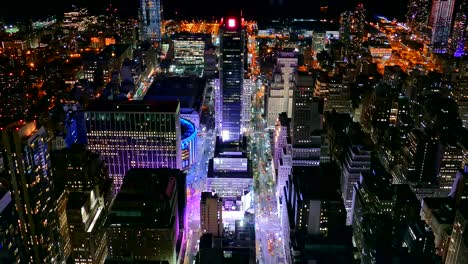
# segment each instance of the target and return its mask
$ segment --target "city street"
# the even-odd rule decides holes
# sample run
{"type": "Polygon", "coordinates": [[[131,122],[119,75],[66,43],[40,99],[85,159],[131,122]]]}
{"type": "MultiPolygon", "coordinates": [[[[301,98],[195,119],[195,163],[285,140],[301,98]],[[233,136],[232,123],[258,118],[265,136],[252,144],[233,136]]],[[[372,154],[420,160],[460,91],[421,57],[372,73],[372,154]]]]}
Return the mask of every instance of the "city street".
{"type": "MultiPolygon", "coordinates": [[[[254,184],[255,197],[256,235],[259,247],[256,251],[260,253],[257,257],[259,263],[270,264],[279,264],[284,263],[284,247],[282,241],[282,233],[280,220],[278,212],[277,199],[275,189],[275,176],[271,166],[271,154],[269,134],[265,129],[266,124],[261,114],[263,105],[263,97],[256,94],[253,104],[253,119],[254,133],[251,134],[250,149],[252,156],[254,172],[254,184]]],[[[256,92],[263,94],[259,83],[256,92]]]]}
{"type": "Polygon", "coordinates": [[[201,194],[204,190],[209,160],[214,154],[215,135],[213,131],[211,130],[205,132],[199,132],[197,148],[199,154],[197,163],[190,168],[187,174],[187,194],[186,217],[186,229],[187,234],[186,239],[186,248],[184,260],[185,264],[193,263],[196,254],[198,250],[198,243],[201,235],[200,228],[200,200],[201,194]]]}

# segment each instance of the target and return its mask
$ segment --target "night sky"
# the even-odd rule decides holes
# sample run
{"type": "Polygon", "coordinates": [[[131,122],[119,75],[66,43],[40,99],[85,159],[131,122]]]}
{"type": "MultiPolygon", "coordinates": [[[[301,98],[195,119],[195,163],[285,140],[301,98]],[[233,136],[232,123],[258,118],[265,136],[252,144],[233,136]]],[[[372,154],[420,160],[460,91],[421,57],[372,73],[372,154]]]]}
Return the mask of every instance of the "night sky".
{"type": "MultiPolygon", "coordinates": [[[[202,18],[218,18],[230,11],[242,9],[244,17],[255,20],[285,17],[315,18],[318,16],[320,3],[328,1],[329,7],[329,12],[333,14],[339,14],[341,11],[350,9],[358,2],[356,0],[254,0],[162,0],[164,8],[164,18],[193,18],[197,17],[202,18]]],[[[34,0],[24,0],[22,1],[11,1],[8,8],[4,7],[0,8],[0,14],[7,22],[31,16],[35,18],[43,17],[49,14],[63,14],[63,11],[68,9],[73,3],[89,7],[90,11],[94,13],[98,13],[102,10],[110,3],[117,7],[123,16],[129,16],[136,17],[139,0],[44,0],[40,1],[34,0]]],[[[377,1],[363,0],[370,15],[377,13],[381,15],[385,15],[391,18],[403,19],[406,11],[407,0],[377,1]]]]}

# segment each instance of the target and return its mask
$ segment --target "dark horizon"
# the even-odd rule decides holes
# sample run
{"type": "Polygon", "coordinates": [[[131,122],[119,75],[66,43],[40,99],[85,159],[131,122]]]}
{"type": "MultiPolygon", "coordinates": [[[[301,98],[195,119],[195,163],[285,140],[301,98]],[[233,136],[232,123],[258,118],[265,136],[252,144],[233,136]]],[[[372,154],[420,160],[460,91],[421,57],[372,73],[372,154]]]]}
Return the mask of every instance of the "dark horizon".
{"type": "MultiPolygon", "coordinates": [[[[198,18],[203,19],[220,18],[229,12],[235,10],[240,13],[242,11],[244,18],[251,20],[263,20],[279,18],[318,18],[321,14],[319,8],[321,4],[328,2],[328,11],[330,17],[336,18],[341,12],[352,9],[358,1],[354,0],[327,0],[317,1],[313,3],[311,8],[300,8],[306,2],[298,0],[259,0],[254,3],[243,0],[220,1],[210,0],[201,0],[197,1],[185,0],[162,0],[163,10],[163,17],[166,19],[189,19],[198,18]]],[[[117,8],[120,16],[125,18],[132,17],[137,18],[139,0],[107,0],[103,1],[89,0],[50,0],[38,1],[26,0],[9,3],[9,8],[5,8],[0,9],[0,17],[4,19],[7,23],[11,23],[29,18],[35,19],[42,18],[53,15],[61,16],[65,12],[71,10],[72,5],[87,7],[91,14],[96,14],[103,13],[106,7],[110,4],[117,8]],[[26,4],[27,8],[23,8],[26,4]]],[[[406,13],[406,0],[400,0],[375,3],[374,1],[364,0],[368,16],[371,17],[376,14],[387,16],[390,19],[396,18],[401,21],[406,13]]]]}

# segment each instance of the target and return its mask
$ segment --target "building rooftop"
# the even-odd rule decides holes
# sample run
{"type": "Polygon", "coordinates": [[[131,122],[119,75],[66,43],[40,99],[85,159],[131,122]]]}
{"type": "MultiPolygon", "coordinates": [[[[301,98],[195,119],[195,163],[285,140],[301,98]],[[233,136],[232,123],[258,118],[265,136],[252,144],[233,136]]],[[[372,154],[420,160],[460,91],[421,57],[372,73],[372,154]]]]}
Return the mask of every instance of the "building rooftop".
{"type": "Polygon", "coordinates": [[[147,169],[139,168],[129,170],[125,176],[121,190],[116,197],[111,209],[108,219],[109,224],[117,224],[140,227],[163,228],[171,228],[174,222],[175,218],[173,206],[178,206],[170,202],[176,196],[176,179],[163,173],[159,173],[158,169],[147,169]]]}
{"type": "Polygon", "coordinates": [[[194,76],[173,76],[165,75],[154,80],[143,99],[144,102],[153,101],[180,100],[180,104],[181,112],[189,111],[190,113],[195,110],[200,113],[203,102],[205,83],[205,79],[194,76]]]}
{"type": "Polygon", "coordinates": [[[423,201],[431,211],[433,216],[435,217],[440,224],[452,225],[454,220],[455,214],[455,207],[456,209],[455,200],[451,197],[424,197],[423,201]]]}
{"type": "Polygon", "coordinates": [[[150,101],[146,102],[136,101],[117,101],[99,100],[94,100],[85,108],[84,112],[152,112],[171,113],[175,113],[179,111],[179,103],[177,100],[157,101],[150,101]]]}
{"type": "Polygon", "coordinates": [[[293,177],[298,185],[299,190],[302,195],[303,199],[318,200],[341,201],[340,184],[339,182],[340,172],[338,167],[332,163],[321,163],[320,166],[311,167],[301,166],[294,166],[292,172],[293,177]]]}
{"type": "Polygon", "coordinates": [[[71,192],[68,196],[67,209],[79,209],[87,202],[89,195],[85,195],[88,193],[78,192],[71,192]]]}
{"type": "Polygon", "coordinates": [[[238,157],[230,157],[226,158],[217,158],[223,160],[227,164],[218,164],[220,165],[215,164],[214,159],[209,160],[207,176],[209,178],[244,178],[248,179],[253,177],[252,166],[252,161],[246,158],[238,157]]]}
{"type": "Polygon", "coordinates": [[[84,53],[82,57],[84,59],[82,60],[95,61],[106,61],[110,60],[110,58],[114,57],[118,58],[131,46],[128,44],[113,44],[105,47],[101,52],[97,53],[87,52],[89,53],[84,53]]]}

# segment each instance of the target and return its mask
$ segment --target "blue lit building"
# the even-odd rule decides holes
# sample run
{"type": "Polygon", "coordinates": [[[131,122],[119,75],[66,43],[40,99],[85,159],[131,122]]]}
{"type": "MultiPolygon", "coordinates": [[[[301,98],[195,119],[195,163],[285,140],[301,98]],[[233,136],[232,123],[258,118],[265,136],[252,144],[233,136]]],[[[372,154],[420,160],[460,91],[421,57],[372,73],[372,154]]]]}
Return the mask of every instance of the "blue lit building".
{"type": "Polygon", "coordinates": [[[86,130],[86,126],[84,120],[84,113],[79,105],[75,104],[76,105],[64,105],[64,110],[66,113],[65,125],[67,133],[65,139],[66,146],[69,148],[73,144],[87,145],[86,130]]]}
{"type": "Polygon", "coordinates": [[[160,0],[140,0],[140,20],[139,18],[140,24],[140,40],[143,41],[160,42],[161,38],[161,16],[162,12],[161,7],[160,0]]]}
{"type": "Polygon", "coordinates": [[[56,227],[58,220],[56,212],[56,201],[53,197],[53,192],[54,188],[51,169],[51,164],[48,143],[48,136],[44,127],[40,127],[34,122],[25,123],[20,121],[7,126],[2,134],[3,143],[6,150],[8,169],[10,173],[12,197],[15,203],[16,212],[18,216],[18,223],[21,239],[24,245],[25,255],[30,257],[26,263],[57,263],[61,262],[59,233],[56,227]]]}
{"type": "Polygon", "coordinates": [[[220,32],[220,86],[221,112],[219,116],[221,118],[219,132],[223,142],[235,142],[240,141],[241,122],[241,98],[243,83],[244,59],[245,33],[242,19],[238,17],[229,17],[221,21],[220,32]]]}
{"type": "Polygon", "coordinates": [[[185,119],[180,118],[181,126],[181,145],[182,165],[182,169],[188,169],[197,159],[197,131],[195,125],[191,122],[185,119]]]}

